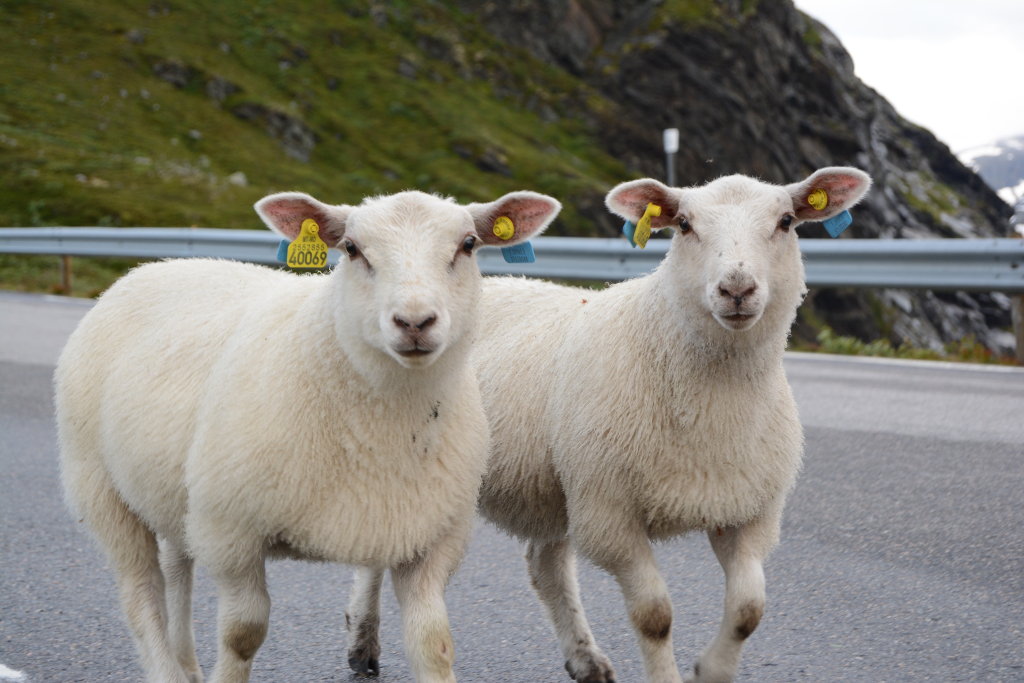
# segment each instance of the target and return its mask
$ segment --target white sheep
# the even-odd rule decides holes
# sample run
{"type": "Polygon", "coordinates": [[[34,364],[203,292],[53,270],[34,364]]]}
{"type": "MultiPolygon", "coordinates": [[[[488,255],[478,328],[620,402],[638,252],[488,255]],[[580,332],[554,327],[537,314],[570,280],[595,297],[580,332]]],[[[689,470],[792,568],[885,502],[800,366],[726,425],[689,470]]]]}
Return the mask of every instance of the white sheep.
{"type": "MultiPolygon", "coordinates": [[[[758,625],[766,603],[762,562],[778,540],[782,507],[802,462],[803,435],[782,362],[791,323],[806,291],[803,266],[794,228],[801,222],[828,219],[859,201],[871,183],[857,168],[824,168],[801,182],[781,187],[734,175],[698,188],[670,188],[651,178],[623,183],[608,193],[608,209],[635,224],[651,203],[662,208],[652,227],[675,229],[668,255],[653,274],[595,291],[515,278],[485,278],[484,297],[504,306],[489,308],[474,355],[493,438],[492,453],[481,491],[480,510],[493,524],[526,541],[529,575],[552,620],[571,676],[579,682],[611,683],[614,669],[595,643],[581,605],[575,573],[574,549],[614,575],[621,587],[640,644],[648,681],[679,682],[671,638],[672,608],[666,586],[656,566],[650,541],[704,529],[726,576],[725,614],[718,634],[694,667],[692,681],[729,681],[736,673],[742,644],[758,625]],[[510,363],[508,349],[524,361],[510,363]]],[[[369,571],[360,586],[372,585],[369,571]]]]}
{"type": "MultiPolygon", "coordinates": [[[[60,358],[55,376],[62,477],[69,505],[92,527],[116,571],[125,613],[150,682],[183,683],[203,680],[195,654],[190,605],[193,561],[207,568],[218,588],[218,654],[212,682],[244,682],[267,631],[269,609],[264,558],[284,556],[390,568],[402,612],[407,653],[417,681],[453,681],[453,649],[443,597],[445,584],[463,555],[489,445],[488,428],[468,351],[477,328],[481,278],[474,254],[480,244],[514,245],[543,229],[560,210],[559,202],[537,193],[515,192],[490,203],[465,205],[419,192],[405,192],[351,206],[328,206],[303,193],[276,193],[257,202],[255,209],[270,227],[294,239],[304,219],[315,219],[325,242],[348,253],[330,274],[301,276],[257,266],[217,260],[178,260],[145,265],[129,273],[105,293],[72,334],[60,358]],[[503,242],[492,231],[497,217],[510,217],[515,235],[503,242]]],[[[362,668],[377,667],[366,652],[362,668]]]]}

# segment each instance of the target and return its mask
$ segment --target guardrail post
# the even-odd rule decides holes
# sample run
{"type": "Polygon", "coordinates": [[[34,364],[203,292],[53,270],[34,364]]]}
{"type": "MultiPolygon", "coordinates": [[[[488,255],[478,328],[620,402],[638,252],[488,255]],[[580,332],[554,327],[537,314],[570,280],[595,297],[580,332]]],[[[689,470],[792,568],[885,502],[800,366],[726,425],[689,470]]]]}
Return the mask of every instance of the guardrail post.
{"type": "Polygon", "coordinates": [[[71,257],[67,255],[62,255],[61,258],[62,263],[61,270],[61,282],[62,294],[70,296],[72,292],[72,274],[71,257]]]}
{"type": "Polygon", "coordinates": [[[1011,310],[1015,340],[1015,353],[1016,359],[1019,364],[1024,365],[1024,296],[1018,295],[1011,298],[1011,310]]]}

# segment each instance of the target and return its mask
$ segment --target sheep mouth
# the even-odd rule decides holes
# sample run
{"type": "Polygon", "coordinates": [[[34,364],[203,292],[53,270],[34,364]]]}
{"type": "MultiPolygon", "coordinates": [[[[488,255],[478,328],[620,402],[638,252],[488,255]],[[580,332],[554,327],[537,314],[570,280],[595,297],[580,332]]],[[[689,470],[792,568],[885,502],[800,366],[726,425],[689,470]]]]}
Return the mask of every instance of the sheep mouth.
{"type": "Polygon", "coordinates": [[[720,324],[727,329],[741,331],[752,327],[760,318],[760,313],[756,313],[752,314],[735,312],[729,313],[720,313],[715,316],[720,324]]]}
{"type": "Polygon", "coordinates": [[[433,353],[435,349],[416,347],[409,349],[400,349],[395,351],[401,356],[407,358],[417,358],[429,355],[433,353]]]}

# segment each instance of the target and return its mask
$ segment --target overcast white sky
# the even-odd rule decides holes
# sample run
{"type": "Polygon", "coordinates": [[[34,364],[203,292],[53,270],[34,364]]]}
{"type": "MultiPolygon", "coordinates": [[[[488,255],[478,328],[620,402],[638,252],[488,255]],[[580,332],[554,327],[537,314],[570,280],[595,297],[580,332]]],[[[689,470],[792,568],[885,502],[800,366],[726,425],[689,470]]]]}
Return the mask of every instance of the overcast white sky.
{"type": "Polygon", "coordinates": [[[927,128],[957,152],[1010,136],[1024,134],[1024,0],[795,0],[797,7],[824,23],[837,35],[854,60],[856,73],[863,81],[886,97],[904,117],[927,128]]]}

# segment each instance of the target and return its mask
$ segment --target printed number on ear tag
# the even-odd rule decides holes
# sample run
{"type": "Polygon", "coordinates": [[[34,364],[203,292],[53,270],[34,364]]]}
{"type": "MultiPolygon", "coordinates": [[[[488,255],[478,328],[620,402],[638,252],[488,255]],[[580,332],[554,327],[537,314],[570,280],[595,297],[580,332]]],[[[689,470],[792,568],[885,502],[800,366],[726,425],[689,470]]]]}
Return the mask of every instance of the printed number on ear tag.
{"type": "Polygon", "coordinates": [[[312,219],[305,219],[301,226],[300,233],[287,249],[286,263],[290,268],[305,269],[323,268],[327,265],[328,249],[326,244],[319,236],[319,225],[312,219]]]}
{"type": "Polygon", "coordinates": [[[843,231],[852,224],[852,216],[848,210],[845,210],[840,213],[824,221],[823,225],[832,238],[838,238],[843,231]]]}
{"type": "Polygon", "coordinates": [[[501,252],[504,259],[507,263],[532,263],[536,261],[535,253],[531,243],[528,241],[517,245],[501,248],[501,252]]]}

